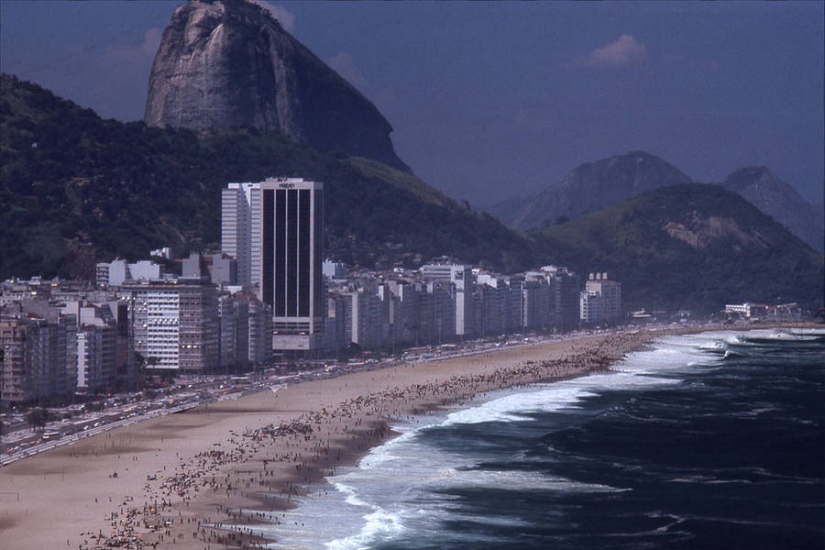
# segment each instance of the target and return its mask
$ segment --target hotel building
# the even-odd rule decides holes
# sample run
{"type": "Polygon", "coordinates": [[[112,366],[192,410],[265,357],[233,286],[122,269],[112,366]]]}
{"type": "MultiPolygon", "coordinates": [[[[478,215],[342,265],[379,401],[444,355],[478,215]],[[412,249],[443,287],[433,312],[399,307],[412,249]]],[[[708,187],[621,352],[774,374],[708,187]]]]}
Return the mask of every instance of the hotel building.
{"type": "Polygon", "coordinates": [[[231,183],[222,192],[222,242],[223,252],[237,259],[239,283],[253,285],[260,300],[272,307],[274,328],[273,348],[284,352],[309,352],[320,348],[323,329],[326,298],[322,271],[323,257],[323,183],[308,181],[298,178],[271,178],[259,183],[231,183]]]}

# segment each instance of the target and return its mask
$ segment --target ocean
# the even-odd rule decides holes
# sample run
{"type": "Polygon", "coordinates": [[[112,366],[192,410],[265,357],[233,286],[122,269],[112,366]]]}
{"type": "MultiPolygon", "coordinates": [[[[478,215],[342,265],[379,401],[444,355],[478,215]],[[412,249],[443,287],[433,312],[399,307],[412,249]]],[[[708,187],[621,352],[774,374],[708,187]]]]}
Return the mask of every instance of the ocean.
{"type": "Polygon", "coordinates": [[[825,330],[709,331],[693,335],[663,337],[651,350],[631,354],[611,372],[555,383],[497,392],[461,408],[446,409],[394,427],[402,435],[375,449],[356,466],[340,471],[295,510],[278,515],[281,525],[261,528],[277,541],[271,548],[350,550],[509,549],[825,549],[825,330]]]}

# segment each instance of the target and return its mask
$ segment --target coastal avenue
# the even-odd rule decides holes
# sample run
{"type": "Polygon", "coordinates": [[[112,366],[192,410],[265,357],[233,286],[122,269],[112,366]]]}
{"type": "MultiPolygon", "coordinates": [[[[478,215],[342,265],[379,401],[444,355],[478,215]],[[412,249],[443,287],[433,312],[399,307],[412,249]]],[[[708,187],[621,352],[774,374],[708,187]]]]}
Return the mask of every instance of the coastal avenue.
{"type": "MultiPolygon", "coordinates": [[[[560,339],[573,340],[594,334],[593,330],[561,336],[514,335],[505,342],[490,340],[471,341],[460,345],[452,344],[430,349],[409,351],[382,361],[371,359],[361,362],[320,364],[317,368],[290,375],[283,375],[272,369],[246,376],[214,375],[203,376],[185,375],[178,378],[178,384],[163,389],[154,398],[147,398],[140,392],[107,399],[111,406],[99,412],[82,413],[72,419],[49,422],[42,431],[32,432],[23,415],[4,414],[4,431],[0,445],[0,467],[24,458],[110,430],[160,416],[177,413],[200,405],[227,399],[233,399],[268,388],[276,389],[281,385],[361,371],[396,366],[403,363],[427,362],[482,353],[504,346],[529,346],[560,339]]],[[[79,412],[82,407],[75,405],[50,411],[57,416],[79,412]]]]}

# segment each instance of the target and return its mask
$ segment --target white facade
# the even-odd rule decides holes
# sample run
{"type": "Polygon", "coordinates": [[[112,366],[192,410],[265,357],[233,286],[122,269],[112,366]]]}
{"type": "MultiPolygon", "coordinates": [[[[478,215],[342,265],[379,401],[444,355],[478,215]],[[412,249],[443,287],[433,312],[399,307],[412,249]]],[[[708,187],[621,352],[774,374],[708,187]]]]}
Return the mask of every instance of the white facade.
{"type": "Polygon", "coordinates": [[[581,292],[580,305],[580,317],[582,322],[588,323],[614,322],[622,319],[621,283],[609,280],[607,273],[591,273],[585,285],[585,290],[581,292]]]}
{"type": "Polygon", "coordinates": [[[109,388],[114,384],[117,374],[117,329],[116,320],[108,304],[103,306],[73,301],[67,303],[62,309],[63,314],[75,316],[78,326],[77,337],[77,387],[79,391],[92,392],[109,388]]]}
{"type": "Polygon", "coordinates": [[[77,382],[77,390],[90,392],[111,388],[116,378],[116,356],[117,336],[114,327],[97,324],[82,326],[77,334],[77,355],[78,359],[77,382]]]}
{"type": "Polygon", "coordinates": [[[425,281],[439,282],[451,284],[455,305],[455,324],[452,335],[461,337],[475,335],[475,311],[473,295],[474,291],[474,282],[471,266],[451,264],[429,264],[421,267],[421,275],[425,281]]]}
{"type": "Polygon", "coordinates": [[[239,283],[253,285],[260,300],[272,307],[274,330],[273,346],[284,351],[310,351],[320,348],[326,302],[322,270],[323,256],[323,183],[296,178],[269,178],[261,183],[230,183],[222,193],[222,241],[223,253],[236,257],[239,283]]]}
{"type": "Polygon", "coordinates": [[[597,323],[601,321],[602,302],[601,297],[597,292],[583,291],[580,296],[580,318],[583,323],[591,324],[592,323],[597,323]]]}
{"type": "Polygon", "coordinates": [[[764,318],[768,316],[769,307],[766,305],[747,302],[743,304],[726,304],[725,311],[728,314],[737,314],[747,319],[760,318],[764,318]]]}
{"type": "Polygon", "coordinates": [[[143,356],[148,368],[202,371],[217,368],[219,361],[219,325],[216,288],[204,285],[157,284],[128,285],[124,290],[130,297],[131,320],[135,351],[143,356]]]}
{"type": "Polygon", "coordinates": [[[121,259],[116,259],[109,263],[100,263],[96,264],[96,274],[97,284],[103,286],[117,287],[121,286],[128,281],[135,281],[140,280],[153,281],[162,280],[165,276],[165,270],[163,266],[150,261],[141,261],[134,263],[129,263],[125,260],[121,259]]]}
{"type": "Polygon", "coordinates": [[[221,224],[222,232],[222,252],[234,258],[237,262],[237,279],[239,285],[252,285],[253,262],[252,256],[253,218],[253,189],[260,189],[260,183],[229,183],[226,189],[222,189],[222,220],[221,224]]]}

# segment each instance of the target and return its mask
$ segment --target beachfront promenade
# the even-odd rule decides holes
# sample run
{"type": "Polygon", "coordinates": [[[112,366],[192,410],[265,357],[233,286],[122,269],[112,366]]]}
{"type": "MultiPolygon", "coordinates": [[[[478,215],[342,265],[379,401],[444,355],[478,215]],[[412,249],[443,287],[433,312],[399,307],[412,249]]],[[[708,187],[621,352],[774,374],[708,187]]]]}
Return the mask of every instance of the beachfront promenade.
{"type": "Polygon", "coordinates": [[[438,361],[406,364],[275,387],[235,399],[205,404],[182,413],[155,418],[101,433],[0,468],[0,539],[7,548],[174,548],[206,550],[229,547],[258,547],[256,526],[262,522],[277,524],[282,518],[277,511],[298,505],[303,498],[323,498],[322,480],[340,467],[354,465],[370,448],[391,437],[391,422],[406,420],[440,405],[465,403],[497,389],[564,379],[608,368],[627,353],[641,348],[658,334],[644,331],[620,334],[604,334],[506,348],[438,361]]]}

